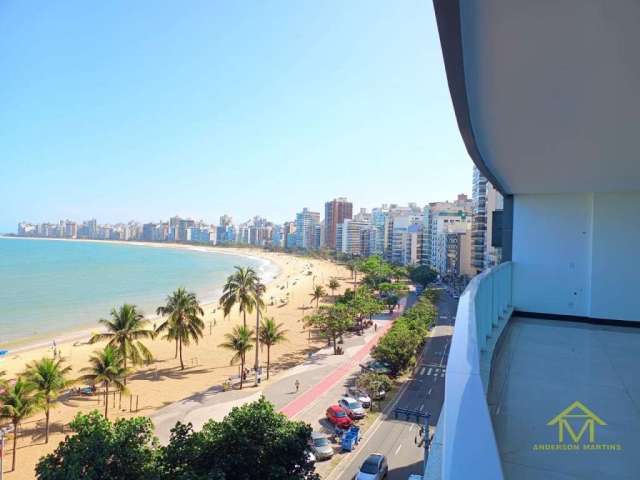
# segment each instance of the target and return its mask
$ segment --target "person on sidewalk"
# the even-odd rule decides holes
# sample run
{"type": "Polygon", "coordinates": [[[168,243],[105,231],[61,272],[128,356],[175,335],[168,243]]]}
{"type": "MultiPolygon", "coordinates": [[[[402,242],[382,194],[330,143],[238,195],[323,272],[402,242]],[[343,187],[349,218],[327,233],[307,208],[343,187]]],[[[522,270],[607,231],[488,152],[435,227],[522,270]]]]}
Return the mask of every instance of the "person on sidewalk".
{"type": "Polygon", "coordinates": [[[299,391],[300,384],[299,380],[296,379],[295,383],[296,393],[300,392],[299,391]]]}

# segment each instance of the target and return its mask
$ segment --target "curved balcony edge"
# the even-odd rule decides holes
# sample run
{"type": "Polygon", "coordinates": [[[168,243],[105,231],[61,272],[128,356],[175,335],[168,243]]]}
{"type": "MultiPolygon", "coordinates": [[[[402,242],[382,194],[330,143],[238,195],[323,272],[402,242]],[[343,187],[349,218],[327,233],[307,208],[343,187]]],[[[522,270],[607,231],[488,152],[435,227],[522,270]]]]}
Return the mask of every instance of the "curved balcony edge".
{"type": "Polygon", "coordinates": [[[503,480],[502,466],[486,396],[493,352],[496,344],[512,313],[512,262],[505,262],[474,277],[460,298],[457,311],[455,327],[446,370],[444,403],[430,451],[424,475],[425,480],[460,480],[469,478],[495,480],[503,480]]]}

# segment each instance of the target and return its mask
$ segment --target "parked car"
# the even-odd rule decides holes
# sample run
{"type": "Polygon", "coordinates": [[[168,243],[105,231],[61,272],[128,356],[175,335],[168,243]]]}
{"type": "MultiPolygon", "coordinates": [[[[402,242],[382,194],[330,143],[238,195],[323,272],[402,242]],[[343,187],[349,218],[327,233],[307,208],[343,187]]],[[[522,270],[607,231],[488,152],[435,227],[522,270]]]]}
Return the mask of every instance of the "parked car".
{"type": "Polygon", "coordinates": [[[308,459],[311,463],[315,463],[316,461],[316,457],[314,453],[312,451],[308,450],[305,452],[308,459]]]}
{"type": "Polygon", "coordinates": [[[345,429],[350,427],[353,423],[351,419],[343,408],[338,405],[332,405],[327,409],[326,414],[326,418],[334,425],[341,428],[345,429]]]}
{"type": "Polygon", "coordinates": [[[317,432],[312,432],[311,437],[310,447],[317,460],[323,460],[331,458],[333,456],[334,452],[333,448],[329,439],[327,435],[323,433],[317,432]]]}
{"type": "Polygon", "coordinates": [[[371,408],[371,399],[367,393],[357,388],[350,388],[349,391],[350,396],[354,398],[361,403],[364,408],[371,408]]]}
{"type": "Polygon", "coordinates": [[[373,360],[363,365],[360,365],[363,370],[383,374],[389,374],[391,370],[389,365],[386,363],[373,360]]]}
{"type": "Polygon", "coordinates": [[[383,454],[375,453],[368,456],[361,466],[359,471],[354,478],[354,480],[380,480],[387,477],[388,471],[388,465],[386,457],[383,454]]]}
{"type": "Polygon", "coordinates": [[[361,419],[365,417],[366,413],[361,403],[353,398],[349,397],[343,397],[338,401],[338,405],[344,409],[351,419],[361,419]]]}

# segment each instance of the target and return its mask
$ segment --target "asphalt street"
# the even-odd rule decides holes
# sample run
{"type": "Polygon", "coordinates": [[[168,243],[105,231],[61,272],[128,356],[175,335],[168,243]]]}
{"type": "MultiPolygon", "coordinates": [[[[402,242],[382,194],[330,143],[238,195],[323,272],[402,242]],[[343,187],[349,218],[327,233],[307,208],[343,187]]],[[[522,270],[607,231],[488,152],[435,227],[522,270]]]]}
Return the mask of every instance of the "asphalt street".
{"type": "MultiPolygon", "coordinates": [[[[438,318],[437,325],[425,345],[412,377],[407,383],[397,400],[394,408],[403,408],[431,414],[430,422],[430,433],[434,432],[439,418],[444,396],[446,365],[457,306],[457,301],[443,289],[438,304],[438,318]]],[[[415,444],[420,429],[415,420],[407,420],[402,416],[396,419],[392,410],[372,430],[368,431],[353,455],[341,463],[327,478],[333,480],[348,480],[353,479],[366,457],[372,453],[382,453],[387,456],[389,464],[389,480],[406,480],[411,473],[423,474],[424,448],[415,444]]]]}

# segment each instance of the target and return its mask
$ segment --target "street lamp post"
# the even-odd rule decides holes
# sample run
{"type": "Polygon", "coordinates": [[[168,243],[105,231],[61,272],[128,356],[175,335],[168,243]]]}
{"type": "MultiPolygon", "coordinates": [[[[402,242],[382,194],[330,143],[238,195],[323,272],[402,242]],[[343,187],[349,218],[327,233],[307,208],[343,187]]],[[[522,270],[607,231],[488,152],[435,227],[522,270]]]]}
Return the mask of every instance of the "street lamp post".
{"type": "Polygon", "coordinates": [[[414,410],[401,408],[393,409],[396,420],[400,414],[405,417],[405,420],[409,420],[414,416],[416,423],[420,424],[422,419],[424,421],[423,432],[424,458],[423,456],[424,468],[426,467],[431,441],[429,434],[429,422],[431,415],[429,412],[423,412],[418,410],[414,410]]]}
{"type": "Polygon", "coordinates": [[[15,429],[11,425],[0,429],[0,480],[3,480],[3,473],[4,469],[3,460],[4,456],[5,436],[6,434],[11,432],[15,429]]]}

